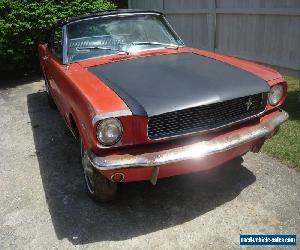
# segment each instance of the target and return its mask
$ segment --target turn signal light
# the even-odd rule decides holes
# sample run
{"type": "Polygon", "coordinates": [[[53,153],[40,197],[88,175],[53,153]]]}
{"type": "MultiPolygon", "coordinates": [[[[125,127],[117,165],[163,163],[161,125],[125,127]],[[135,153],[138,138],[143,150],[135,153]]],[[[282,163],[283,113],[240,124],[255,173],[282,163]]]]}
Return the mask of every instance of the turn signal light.
{"type": "Polygon", "coordinates": [[[112,181],[117,183],[119,182],[123,182],[125,179],[125,175],[122,173],[114,173],[111,177],[111,179],[112,181]]]}

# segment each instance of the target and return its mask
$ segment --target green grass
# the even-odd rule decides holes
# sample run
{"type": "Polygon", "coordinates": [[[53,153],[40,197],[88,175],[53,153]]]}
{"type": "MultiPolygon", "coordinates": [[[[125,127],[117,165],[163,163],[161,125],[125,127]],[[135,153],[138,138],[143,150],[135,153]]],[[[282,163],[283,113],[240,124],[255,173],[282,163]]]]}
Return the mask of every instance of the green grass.
{"type": "Polygon", "coordinates": [[[281,160],[283,160],[287,162],[291,165],[300,169],[300,80],[290,77],[286,77],[288,84],[289,89],[288,92],[288,96],[286,101],[282,108],[289,113],[290,117],[286,123],[282,125],[278,134],[270,140],[266,141],[262,151],[281,160]]]}

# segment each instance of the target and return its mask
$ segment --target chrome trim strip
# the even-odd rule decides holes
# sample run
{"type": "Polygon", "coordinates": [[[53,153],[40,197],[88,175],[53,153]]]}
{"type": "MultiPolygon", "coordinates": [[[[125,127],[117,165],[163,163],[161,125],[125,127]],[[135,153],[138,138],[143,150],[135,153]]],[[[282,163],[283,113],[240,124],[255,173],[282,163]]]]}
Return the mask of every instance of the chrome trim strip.
{"type": "Polygon", "coordinates": [[[67,27],[65,24],[62,28],[63,32],[63,64],[68,64],[68,40],[67,31],[67,27]]]}
{"type": "Polygon", "coordinates": [[[92,120],[92,124],[95,125],[98,121],[109,118],[125,116],[129,116],[132,115],[132,112],[128,109],[124,110],[118,111],[104,113],[102,114],[98,114],[94,116],[92,120]]]}
{"type": "Polygon", "coordinates": [[[171,33],[172,31],[174,35],[177,39],[177,43],[179,39],[180,43],[182,44],[178,47],[185,47],[185,44],[181,38],[177,33],[169,22],[163,14],[162,17],[162,18],[167,26],[168,26],[171,31],[171,33]]]}
{"type": "Polygon", "coordinates": [[[159,16],[163,15],[161,13],[153,12],[138,12],[134,13],[124,13],[108,14],[102,15],[90,17],[84,18],[77,20],[68,22],[66,25],[73,24],[71,23],[76,23],[81,21],[92,20],[98,18],[104,18],[118,16],[128,16],[145,15],[155,15],[159,16]]]}
{"type": "Polygon", "coordinates": [[[221,138],[216,138],[209,141],[203,141],[188,145],[166,150],[163,150],[158,152],[146,153],[138,155],[132,155],[128,154],[122,155],[111,155],[104,157],[97,157],[92,151],[87,151],[85,155],[94,167],[99,170],[108,170],[132,167],[150,167],[187,160],[195,159],[226,151],[257,139],[266,138],[271,135],[274,130],[288,119],[289,116],[287,112],[281,111],[274,116],[269,118],[265,121],[253,126],[245,128],[240,131],[233,131],[221,138]]]}

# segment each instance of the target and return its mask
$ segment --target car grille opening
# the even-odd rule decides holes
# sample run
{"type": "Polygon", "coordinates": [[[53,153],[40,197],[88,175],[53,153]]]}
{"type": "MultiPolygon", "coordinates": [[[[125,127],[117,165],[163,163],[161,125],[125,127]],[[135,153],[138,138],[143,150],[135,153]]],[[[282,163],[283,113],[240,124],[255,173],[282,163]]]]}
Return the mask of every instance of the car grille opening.
{"type": "Polygon", "coordinates": [[[152,140],[176,136],[197,132],[202,132],[210,130],[214,130],[244,121],[256,116],[265,110],[266,102],[266,94],[260,93],[261,94],[252,95],[235,99],[217,103],[195,107],[154,116],[149,118],[148,127],[148,137],[152,140]]]}

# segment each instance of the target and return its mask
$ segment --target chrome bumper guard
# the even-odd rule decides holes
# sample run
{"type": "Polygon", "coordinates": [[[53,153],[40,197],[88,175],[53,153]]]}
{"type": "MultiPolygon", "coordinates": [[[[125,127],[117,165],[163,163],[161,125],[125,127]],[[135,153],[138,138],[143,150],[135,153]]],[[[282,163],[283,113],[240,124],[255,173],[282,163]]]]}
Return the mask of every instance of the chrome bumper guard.
{"type": "Polygon", "coordinates": [[[224,136],[224,137],[212,139],[208,141],[203,141],[192,144],[157,152],[147,153],[136,155],[124,154],[126,155],[114,155],[103,157],[96,156],[93,152],[89,151],[86,152],[85,156],[96,169],[101,170],[109,170],[133,167],[147,167],[160,166],[160,165],[199,158],[226,151],[258,139],[267,138],[271,136],[275,129],[287,120],[289,116],[287,112],[281,111],[270,118],[263,121],[256,125],[240,130],[231,132],[224,136]]]}

